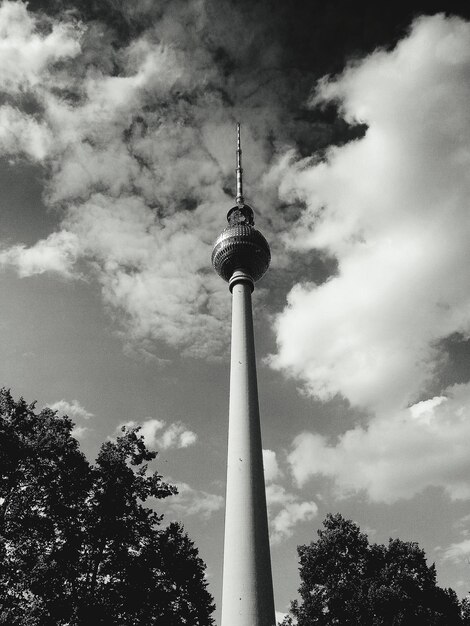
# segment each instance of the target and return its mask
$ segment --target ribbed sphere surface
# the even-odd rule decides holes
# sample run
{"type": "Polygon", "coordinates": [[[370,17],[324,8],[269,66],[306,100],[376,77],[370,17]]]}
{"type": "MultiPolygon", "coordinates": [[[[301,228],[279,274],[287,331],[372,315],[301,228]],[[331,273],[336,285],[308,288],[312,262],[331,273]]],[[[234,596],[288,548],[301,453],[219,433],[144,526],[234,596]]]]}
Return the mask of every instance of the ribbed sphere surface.
{"type": "Polygon", "coordinates": [[[224,229],[215,242],[212,254],[212,263],[215,270],[227,283],[235,271],[242,269],[248,273],[255,282],[261,278],[268,269],[271,257],[269,245],[263,235],[250,224],[236,224],[224,229]]]}

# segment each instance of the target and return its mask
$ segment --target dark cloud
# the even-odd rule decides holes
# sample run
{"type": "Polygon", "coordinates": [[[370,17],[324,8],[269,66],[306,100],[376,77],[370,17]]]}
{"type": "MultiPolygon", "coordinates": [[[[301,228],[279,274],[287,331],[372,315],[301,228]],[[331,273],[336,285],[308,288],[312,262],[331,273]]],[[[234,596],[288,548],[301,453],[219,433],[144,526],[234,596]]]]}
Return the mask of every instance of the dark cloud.
{"type": "MultiPolygon", "coordinates": [[[[299,0],[291,3],[282,3],[271,0],[253,2],[224,0],[153,2],[142,0],[132,3],[114,0],[33,0],[29,5],[32,10],[45,12],[56,17],[72,15],[88,24],[86,38],[93,38],[93,45],[85,45],[87,59],[100,67],[106,66],[107,73],[121,73],[117,51],[145,33],[150,33],[159,41],[201,57],[201,65],[217,70],[217,78],[211,77],[201,84],[201,92],[216,94],[221,108],[230,108],[245,121],[252,119],[262,136],[271,138],[271,143],[291,144],[304,156],[320,151],[332,143],[340,144],[355,137],[360,131],[350,129],[337,114],[334,106],[311,109],[309,97],[316,82],[322,75],[338,73],[351,59],[363,57],[378,47],[391,48],[407,31],[411,22],[417,15],[444,12],[465,16],[470,15],[470,9],[462,3],[445,1],[398,3],[352,2],[348,0],[335,0],[331,2],[299,0]],[[264,110],[264,115],[254,115],[255,110],[264,110]]],[[[186,118],[190,109],[202,99],[196,88],[190,95],[186,89],[166,103],[186,118]]]]}

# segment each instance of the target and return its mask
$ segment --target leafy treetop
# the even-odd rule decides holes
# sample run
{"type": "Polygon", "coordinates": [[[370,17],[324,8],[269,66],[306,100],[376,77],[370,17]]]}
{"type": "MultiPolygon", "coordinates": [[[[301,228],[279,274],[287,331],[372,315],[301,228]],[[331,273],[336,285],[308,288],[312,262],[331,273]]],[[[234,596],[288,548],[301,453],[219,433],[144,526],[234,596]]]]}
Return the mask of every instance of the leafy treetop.
{"type": "Polygon", "coordinates": [[[7,389],[0,391],[0,624],[11,626],[81,626],[85,624],[131,626],[209,626],[213,624],[212,613],[214,608],[204,575],[205,566],[192,542],[179,524],[173,523],[165,528],[161,526],[162,515],[144,503],[150,498],[158,500],[176,493],[176,489],[165,483],[157,472],[150,472],[148,465],[156,456],[156,452],[148,450],[137,429],[123,430],[121,437],[102,445],[95,463],[90,464],[80,450],[78,443],[72,435],[73,423],[67,416],[60,416],[48,408],[36,413],[34,404],[29,405],[22,399],[15,401],[7,389]]]}
{"type": "Polygon", "coordinates": [[[387,545],[370,544],[367,537],[356,524],[338,514],[329,514],[323,522],[324,528],[318,531],[318,540],[298,547],[301,584],[299,590],[300,600],[291,602],[291,613],[283,622],[283,626],[289,626],[296,623],[300,626],[327,625],[360,626],[458,626],[469,623],[453,589],[441,589],[436,582],[435,565],[428,566],[424,552],[417,543],[391,539],[387,545]]]}

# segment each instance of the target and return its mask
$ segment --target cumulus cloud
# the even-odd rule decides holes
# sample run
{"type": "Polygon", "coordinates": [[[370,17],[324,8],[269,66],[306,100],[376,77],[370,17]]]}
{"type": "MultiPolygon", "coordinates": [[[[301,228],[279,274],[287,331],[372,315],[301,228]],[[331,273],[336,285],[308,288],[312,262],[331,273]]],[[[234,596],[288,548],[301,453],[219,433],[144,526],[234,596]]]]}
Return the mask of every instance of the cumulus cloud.
{"type": "MultiPolygon", "coordinates": [[[[67,415],[72,418],[77,419],[83,419],[87,420],[94,417],[93,413],[89,412],[82,406],[78,400],[68,401],[63,399],[48,405],[51,410],[67,415]]],[[[84,432],[83,427],[80,427],[82,432],[84,432]]]]}
{"type": "Polygon", "coordinates": [[[289,462],[299,485],[317,473],[331,478],[338,494],[344,495],[364,490],[372,500],[390,502],[411,496],[431,485],[441,487],[454,499],[470,497],[469,465],[463,443],[468,439],[468,385],[453,386],[434,397],[427,394],[446,359],[444,339],[456,334],[468,339],[470,332],[470,267],[468,206],[470,198],[470,124],[467,105],[470,94],[470,24],[458,18],[439,15],[415,20],[409,34],[391,51],[378,51],[348,67],[340,76],[320,82],[314,103],[336,102],[347,121],[368,126],[364,136],[341,147],[330,148],[323,162],[306,161],[285,167],[281,190],[287,198],[300,198],[307,205],[294,229],[285,236],[287,245],[306,254],[321,254],[337,259],[337,271],[324,283],[304,282],[293,287],[287,305],[276,321],[278,350],[271,365],[304,382],[307,393],[326,401],[339,394],[366,413],[369,422],[346,431],[335,442],[315,433],[302,433],[294,440],[289,462]]]}
{"type": "Polygon", "coordinates": [[[287,613],[283,613],[278,611],[276,611],[276,623],[280,625],[287,615],[287,613]]]}
{"type": "Polygon", "coordinates": [[[416,400],[439,366],[438,341],[456,332],[468,337],[470,327],[468,286],[470,267],[468,207],[469,203],[470,125],[468,117],[470,51],[470,23],[440,15],[416,20],[410,33],[392,52],[378,51],[349,67],[340,77],[322,82],[316,97],[316,103],[336,101],[348,122],[367,124],[366,136],[344,146],[330,149],[324,162],[295,164],[283,180],[282,191],[289,198],[299,197],[308,204],[297,225],[287,238],[289,246],[306,253],[315,249],[338,259],[338,273],[322,284],[305,283],[296,285],[289,295],[287,307],[276,320],[278,351],[272,365],[304,380],[309,392],[325,400],[339,393],[356,405],[376,411],[396,410],[416,400]]]}
{"type": "Polygon", "coordinates": [[[470,532],[469,527],[470,515],[465,515],[454,524],[455,528],[459,529],[462,540],[457,542],[452,543],[446,547],[437,546],[435,550],[443,561],[448,561],[454,564],[464,563],[468,565],[470,561],[470,532]]]}
{"type": "Polygon", "coordinates": [[[168,505],[168,512],[172,515],[179,517],[189,515],[195,515],[205,520],[209,519],[214,513],[222,509],[225,500],[222,496],[195,489],[188,484],[183,482],[175,482],[169,481],[177,487],[178,493],[165,501],[165,505],[168,505]]]}
{"type": "Polygon", "coordinates": [[[162,447],[166,449],[172,447],[185,448],[193,444],[197,441],[197,435],[193,432],[189,430],[181,423],[172,423],[165,431],[162,436],[162,447]]]}
{"type": "Polygon", "coordinates": [[[28,11],[26,3],[3,0],[0,6],[0,55],[2,59],[0,70],[0,81],[2,91],[12,94],[16,94],[40,85],[42,75],[50,69],[52,65],[64,59],[76,57],[80,51],[80,44],[81,28],[74,22],[56,22],[43,15],[39,18],[28,11]]]}
{"type": "Polygon", "coordinates": [[[174,347],[186,346],[185,352],[196,355],[219,354],[227,339],[226,323],[229,313],[229,301],[217,275],[207,274],[210,246],[201,232],[202,224],[209,218],[204,215],[206,205],[192,212],[176,215],[161,222],[155,220],[155,213],[137,196],[122,196],[113,200],[102,194],[95,194],[83,204],[71,206],[63,226],[80,242],[82,256],[92,260],[92,273],[101,285],[105,300],[123,315],[122,319],[128,338],[137,342],[150,338],[161,340],[174,347]]]}
{"type": "Polygon", "coordinates": [[[268,483],[274,481],[283,475],[280,469],[275,451],[267,449],[263,449],[262,453],[263,455],[263,461],[265,481],[268,483]]]}
{"type": "Polygon", "coordinates": [[[442,559],[445,561],[453,561],[454,563],[458,563],[463,560],[467,560],[470,555],[470,539],[465,539],[457,543],[453,543],[445,549],[442,555],[442,559]]]}
{"type": "Polygon", "coordinates": [[[464,560],[468,560],[470,553],[470,539],[465,539],[460,542],[454,543],[450,545],[443,551],[442,555],[442,559],[458,563],[464,560]]]}
{"type": "Polygon", "coordinates": [[[39,122],[15,108],[11,106],[5,105],[0,108],[0,152],[5,156],[21,154],[25,155],[34,162],[41,162],[51,150],[53,139],[51,131],[44,122],[39,122]]]}
{"type": "Polygon", "coordinates": [[[270,523],[270,539],[272,544],[276,545],[293,535],[295,528],[299,523],[309,521],[315,518],[318,512],[318,508],[315,502],[311,501],[300,501],[299,496],[288,491],[282,486],[275,483],[271,483],[266,488],[266,494],[270,523]]]}
{"type": "Polygon", "coordinates": [[[194,444],[197,440],[197,434],[190,430],[181,422],[172,423],[168,425],[165,421],[150,418],[140,423],[133,421],[129,421],[119,425],[116,429],[116,433],[119,434],[123,427],[128,429],[137,427],[141,428],[139,432],[143,437],[148,448],[155,449],[167,449],[174,448],[181,449],[186,448],[194,444]]]}
{"type": "MultiPolygon", "coordinates": [[[[255,90],[250,86],[250,98],[235,89],[217,58],[221,49],[230,48],[230,54],[241,54],[237,33],[243,31],[243,17],[230,7],[231,32],[219,28],[229,15],[220,5],[201,8],[200,3],[172,3],[171,10],[155,10],[139,36],[118,44],[105,24],[75,22],[67,14],[53,18],[29,11],[24,3],[7,1],[0,4],[0,22],[2,62],[0,88],[8,100],[0,105],[0,153],[15,158],[26,158],[44,166],[44,202],[57,210],[60,221],[57,232],[27,248],[20,241],[0,252],[0,265],[15,268],[21,277],[48,272],[70,276],[84,276],[98,280],[106,304],[120,323],[126,339],[134,345],[153,345],[154,353],[161,342],[192,356],[218,356],[226,350],[229,301],[224,285],[209,268],[212,241],[224,225],[224,214],[234,200],[226,192],[227,180],[234,181],[233,160],[234,109],[245,112],[244,142],[250,149],[254,181],[261,180],[274,150],[266,138],[273,128],[281,128],[279,108],[261,111],[255,102],[267,100],[262,91],[271,88],[271,77],[255,90]],[[233,90],[231,105],[224,94],[233,90]],[[197,28],[182,28],[183,23],[197,28]]],[[[271,65],[275,51],[267,45],[261,65],[271,65]]],[[[262,200],[264,191],[257,183],[252,192],[262,200]]]]}
{"type": "Polygon", "coordinates": [[[40,240],[33,246],[28,248],[22,244],[12,246],[0,252],[0,266],[14,268],[20,277],[26,277],[46,273],[54,273],[66,278],[71,278],[78,275],[74,268],[79,252],[79,242],[75,234],[65,231],[60,231],[51,234],[45,239],[40,240]]]}
{"type": "Polygon", "coordinates": [[[359,426],[342,434],[336,442],[330,442],[323,435],[305,432],[295,438],[288,459],[292,472],[299,485],[304,485],[309,478],[319,474],[333,479],[338,495],[344,496],[363,489],[372,501],[391,503],[401,498],[410,498],[429,486],[442,487],[453,500],[470,498],[470,463],[466,443],[470,435],[470,384],[461,384],[450,388],[447,395],[420,402],[389,417],[374,417],[367,426],[359,426]]]}
{"type": "Polygon", "coordinates": [[[82,425],[78,426],[75,426],[72,430],[71,432],[72,436],[79,440],[85,438],[92,429],[82,425]]]}

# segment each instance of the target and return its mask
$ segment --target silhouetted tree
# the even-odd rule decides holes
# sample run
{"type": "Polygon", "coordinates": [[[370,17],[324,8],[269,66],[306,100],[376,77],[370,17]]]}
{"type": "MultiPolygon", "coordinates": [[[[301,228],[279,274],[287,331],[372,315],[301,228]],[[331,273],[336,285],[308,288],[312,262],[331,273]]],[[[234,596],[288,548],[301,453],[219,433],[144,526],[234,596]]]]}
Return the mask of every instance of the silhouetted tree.
{"type": "Polygon", "coordinates": [[[466,596],[461,602],[461,610],[462,622],[463,626],[470,626],[470,600],[469,596],[466,596]]]}
{"type": "Polygon", "coordinates": [[[424,551],[415,543],[391,538],[388,545],[369,544],[368,538],[352,521],[344,519],[340,514],[330,515],[323,521],[324,529],[318,531],[319,540],[298,547],[301,584],[299,589],[300,601],[293,601],[291,605],[291,615],[284,620],[283,626],[293,624],[292,616],[297,620],[298,626],[328,625],[355,626],[455,626],[463,624],[460,605],[454,590],[441,588],[437,585],[435,565],[427,565],[424,551]]]}
{"type": "Polygon", "coordinates": [[[148,463],[156,457],[156,452],[148,450],[137,429],[125,430],[115,441],[103,443],[94,466],[88,463],[72,434],[73,422],[46,408],[38,413],[22,399],[15,403],[8,391],[0,390],[0,624],[11,626],[79,626],[92,624],[131,626],[211,625],[213,606],[204,576],[205,566],[192,542],[177,523],[161,528],[162,516],[144,503],[150,498],[159,500],[176,492],[175,488],[165,483],[159,473],[148,471],[148,463]]]}

